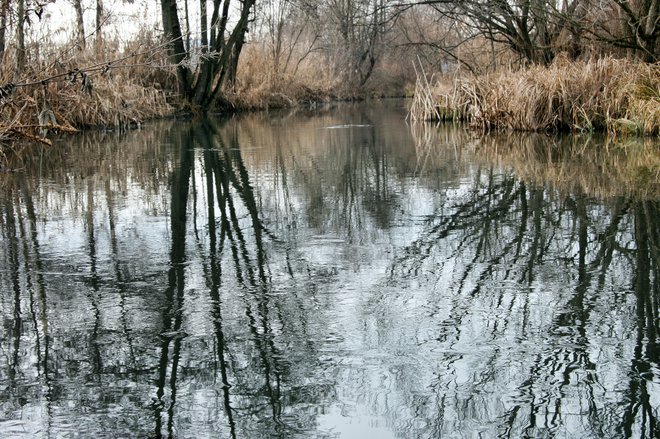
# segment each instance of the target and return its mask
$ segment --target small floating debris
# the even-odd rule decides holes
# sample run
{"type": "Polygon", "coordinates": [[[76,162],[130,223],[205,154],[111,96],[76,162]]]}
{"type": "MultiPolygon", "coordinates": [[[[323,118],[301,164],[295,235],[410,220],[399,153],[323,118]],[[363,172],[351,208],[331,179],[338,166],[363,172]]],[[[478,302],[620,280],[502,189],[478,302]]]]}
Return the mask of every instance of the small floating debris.
{"type": "Polygon", "coordinates": [[[366,125],[360,124],[346,124],[344,125],[336,125],[324,127],[322,128],[327,129],[341,129],[354,128],[358,128],[373,127],[373,125],[367,124],[366,125]]]}

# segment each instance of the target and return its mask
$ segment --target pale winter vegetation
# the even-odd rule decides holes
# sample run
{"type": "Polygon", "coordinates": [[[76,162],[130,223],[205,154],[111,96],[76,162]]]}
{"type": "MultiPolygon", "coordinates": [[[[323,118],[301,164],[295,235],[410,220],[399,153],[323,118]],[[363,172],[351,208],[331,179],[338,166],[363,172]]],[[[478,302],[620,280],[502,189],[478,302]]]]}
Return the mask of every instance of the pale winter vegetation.
{"type": "Polygon", "coordinates": [[[532,66],[516,72],[509,69],[503,69],[490,74],[460,78],[449,83],[445,82],[430,83],[420,79],[411,111],[411,117],[424,120],[463,121],[486,130],[502,128],[527,131],[562,130],[581,131],[606,131],[612,134],[642,134],[657,135],[660,131],[660,66],[607,57],[589,61],[572,61],[557,59],[549,66],[532,66]]]}
{"type": "MultiPolygon", "coordinates": [[[[419,8],[410,14],[419,22],[446,23],[446,27],[455,26],[455,31],[440,35],[430,26],[416,26],[411,38],[417,45],[443,46],[447,64],[453,63],[470,75],[456,75],[456,71],[431,78],[425,74],[419,74],[411,118],[426,120],[466,120],[486,129],[505,128],[524,130],[607,130],[613,133],[642,133],[656,135],[660,132],[658,115],[660,104],[660,76],[657,63],[660,59],[660,1],[592,1],[588,0],[560,1],[523,0],[514,2],[508,1],[424,1],[427,14],[422,20],[419,8]]],[[[430,73],[447,73],[435,68],[430,73]]]]}
{"type": "Polygon", "coordinates": [[[73,132],[83,126],[127,126],[178,112],[199,113],[236,108],[258,108],[310,104],[325,100],[416,94],[412,118],[464,119],[490,128],[596,130],[654,134],[658,133],[660,5],[658,0],[489,1],[319,0],[160,0],[156,3],[139,0],[0,0],[0,141],[5,155],[16,138],[26,138],[50,145],[53,132],[73,132]]]}

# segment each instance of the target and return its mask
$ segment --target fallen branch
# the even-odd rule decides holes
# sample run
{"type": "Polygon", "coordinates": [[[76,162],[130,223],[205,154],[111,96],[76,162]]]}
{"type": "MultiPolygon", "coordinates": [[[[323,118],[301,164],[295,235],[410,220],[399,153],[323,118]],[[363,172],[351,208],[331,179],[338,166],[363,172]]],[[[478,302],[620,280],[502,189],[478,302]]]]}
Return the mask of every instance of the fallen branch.
{"type": "Polygon", "coordinates": [[[50,139],[32,134],[28,132],[22,131],[17,127],[11,127],[8,131],[13,133],[17,136],[21,137],[27,140],[37,142],[48,146],[52,146],[52,142],[50,139]]]}

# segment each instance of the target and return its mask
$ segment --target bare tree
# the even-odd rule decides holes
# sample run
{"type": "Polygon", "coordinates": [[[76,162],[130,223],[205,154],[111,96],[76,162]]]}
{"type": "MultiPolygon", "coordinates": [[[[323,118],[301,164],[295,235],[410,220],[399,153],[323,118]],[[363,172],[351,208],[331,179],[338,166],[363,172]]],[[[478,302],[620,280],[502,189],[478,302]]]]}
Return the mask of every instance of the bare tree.
{"type": "Polygon", "coordinates": [[[260,3],[261,7],[256,12],[255,39],[263,44],[269,58],[274,73],[290,73],[295,75],[301,63],[312,53],[320,49],[319,42],[324,24],[319,15],[319,9],[323,4],[302,0],[266,0],[260,3]]]}
{"type": "Polygon", "coordinates": [[[81,49],[84,49],[86,45],[85,39],[85,35],[83,15],[83,10],[81,0],[72,0],[72,4],[74,8],[76,16],[76,36],[77,42],[81,49]]]}
{"type": "Polygon", "coordinates": [[[596,11],[600,13],[593,32],[596,39],[612,46],[628,49],[632,55],[637,56],[647,62],[655,62],[660,60],[660,1],[656,0],[612,0],[596,11]]]}
{"type": "Polygon", "coordinates": [[[102,28],[104,20],[105,13],[103,4],[103,0],[96,0],[96,15],[95,19],[96,27],[96,36],[95,40],[96,50],[100,51],[103,43],[103,39],[102,28]]]}
{"type": "Polygon", "coordinates": [[[17,46],[16,53],[16,73],[20,72],[24,69],[26,61],[25,34],[24,29],[24,25],[26,17],[26,13],[25,0],[18,0],[17,5],[17,14],[16,37],[16,42],[17,46]]]}
{"type": "MultiPolygon", "coordinates": [[[[507,1],[503,0],[491,1],[476,0],[457,2],[428,2],[437,10],[456,20],[463,22],[473,29],[475,33],[495,42],[504,44],[520,56],[526,62],[546,64],[553,60],[560,46],[559,40],[574,16],[579,10],[580,0],[565,1],[561,2],[540,0],[507,1]]],[[[578,31],[573,29],[573,34],[578,31]]]]}
{"type": "MultiPolygon", "coordinates": [[[[474,73],[480,70],[480,50],[475,50],[474,45],[468,50],[461,50],[462,46],[466,46],[475,40],[475,34],[470,27],[431,8],[412,8],[400,15],[397,27],[403,38],[399,45],[410,54],[414,56],[413,62],[419,61],[423,65],[429,65],[432,72],[444,73],[453,70],[462,66],[474,73]]],[[[491,43],[490,52],[490,64],[492,68],[496,67],[498,61],[495,45],[491,43]]]]}
{"type": "MultiPolygon", "coordinates": [[[[232,64],[232,59],[237,59],[247,30],[255,0],[232,1],[228,0],[213,0],[212,12],[209,26],[207,21],[202,22],[201,27],[204,31],[204,38],[208,38],[208,47],[203,47],[199,62],[192,64],[191,59],[192,53],[184,47],[184,37],[178,15],[178,4],[176,0],[160,0],[163,24],[166,37],[170,42],[171,59],[176,67],[180,95],[202,111],[209,109],[217,99],[219,95],[232,64]],[[237,14],[232,16],[234,6],[237,14]]],[[[200,13],[200,19],[207,18],[205,7],[200,13]]]]}
{"type": "Polygon", "coordinates": [[[0,3],[0,60],[1,62],[5,51],[6,43],[6,31],[8,20],[7,21],[9,10],[9,0],[1,0],[0,3]]]}
{"type": "Polygon", "coordinates": [[[574,58],[582,54],[588,40],[610,51],[616,47],[629,49],[633,53],[648,62],[656,62],[660,56],[658,48],[660,35],[660,0],[519,0],[515,1],[505,0],[488,1],[484,0],[453,1],[449,0],[429,0],[414,2],[400,2],[396,5],[400,12],[419,6],[431,8],[452,20],[463,23],[472,30],[474,36],[481,36],[493,42],[506,45],[525,62],[544,64],[550,63],[559,52],[565,52],[574,58]]]}
{"type": "Polygon", "coordinates": [[[290,17],[292,6],[290,2],[286,0],[268,0],[262,3],[261,15],[266,34],[268,41],[270,55],[272,59],[274,72],[278,73],[281,65],[285,41],[285,27],[290,17]]]}
{"type": "Polygon", "coordinates": [[[393,10],[390,6],[394,3],[387,0],[328,0],[324,6],[322,16],[327,17],[330,26],[327,30],[326,38],[331,40],[331,45],[335,50],[335,56],[339,64],[343,66],[342,74],[346,76],[349,82],[363,86],[370,77],[377,62],[383,54],[385,37],[391,29],[396,17],[392,14],[393,10]]]}

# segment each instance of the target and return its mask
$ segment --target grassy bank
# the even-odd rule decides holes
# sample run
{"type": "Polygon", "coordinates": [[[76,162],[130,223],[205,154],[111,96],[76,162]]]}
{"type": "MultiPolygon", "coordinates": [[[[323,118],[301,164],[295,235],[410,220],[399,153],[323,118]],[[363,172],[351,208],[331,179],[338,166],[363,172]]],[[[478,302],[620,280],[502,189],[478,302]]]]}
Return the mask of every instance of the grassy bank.
{"type": "Polygon", "coordinates": [[[163,48],[153,44],[149,50],[142,44],[126,48],[121,55],[111,43],[102,52],[115,54],[112,58],[96,55],[93,50],[83,51],[63,49],[32,60],[24,69],[17,71],[11,54],[6,54],[0,70],[0,159],[7,154],[14,154],[27,146],[19,141],[27,140],[50,146],[54,137],[62,133],[69,134],[87,127],[124,127],[137,125],[146,120],[173,114],[175,108],[168,96],[173,93],[167,91],[170,74],[158,65],[165,60],[157,59],[163,48]]]}
{"type": "Polygon", "coordinates": [[[265,49],[256,44],[247,46],[241,56],[236,80],[233,85],[228,86],[224,97],[231,106],[238,110],[258,110],[288,107],[338,99],[343,96],[340,89],[340,81],[328,71],[318,67],[323,64],[319,59],[314,67],[314,54],[307,60],[294,68],[276,68],[265,49]]]}
{"type": "Polygon", "coordinates": [[[400,97],[406,94],[410,95],[414,81],[408,67],[387,57],[375,68],[369,80],[364,84],[360,85],[346,76],[345,72],[339,72],[329,59],[322,54],[312,52],[306,55],[297,54],[294,58],[299,61],[276,64],[266,48],[258,43],[247,45],[241,55],[237,78],[233,86],[227,88],[224,98],[234,108],[241,110],[257,110],[292,107],[323,102],[360,100],[372,97],[400,97]]]}
{"type": "Polygon", "coordinates": [[[604,58],[593,61],[568,61],[560,58],[548,67],[534,66],[516,71],[502,71],[489,75],[457,77],[432,82],[419,75],[410,115],[413,120],[461,121],[486,130],[557,131],[591,132],[596,131],[606,131],[614,135],[627,134],[660,135],[660,66],[610,58],[604,58]]]}

